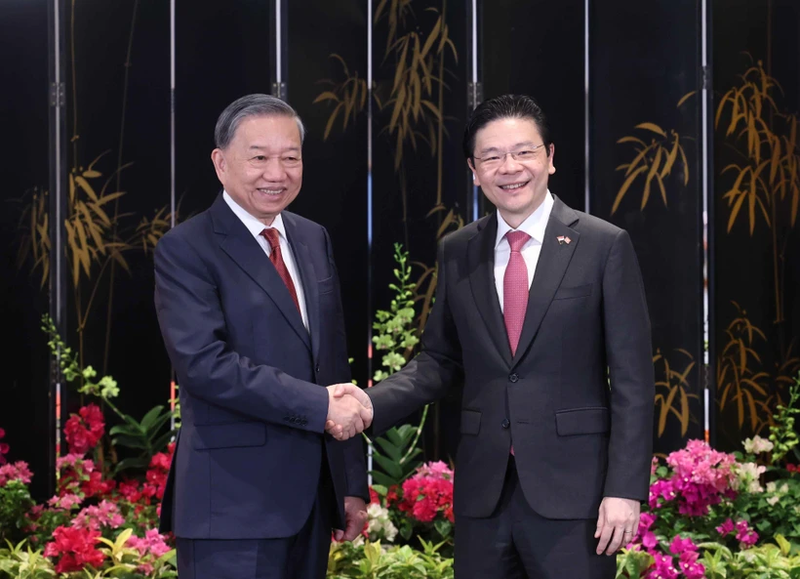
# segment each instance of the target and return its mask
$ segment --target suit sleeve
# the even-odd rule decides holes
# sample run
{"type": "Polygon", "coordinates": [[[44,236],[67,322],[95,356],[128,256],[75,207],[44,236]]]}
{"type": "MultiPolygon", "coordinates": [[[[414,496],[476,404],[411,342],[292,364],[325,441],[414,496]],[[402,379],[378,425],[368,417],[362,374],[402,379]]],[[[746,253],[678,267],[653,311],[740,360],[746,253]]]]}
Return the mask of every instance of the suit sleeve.
{"type": "Polygon", "coordinates": [[[159,241],[155,251],[155,301],[160,327],[169,356],[181,381],[180,386],[183,391],[208,403],[257,420],[319,433],[323,433],[328,409],[328,391],[318,385],[295,378],[274,367],[260,365],[232,350],[227,341],[228,330],[214,278],[193,245],[186,238],[176,235],[166,235],[159,241]]]}
{"type": "Polygon", "coordinates": [[[604,496],[644,500],[648,499],[652,449],[655,391],[650,322],[640,269],[629,235],[624,231],[620,231],[613,243],[607,259],[603,276],[603,319],[606,354],[611,382],[611,428],[609,446],[608,470],[605,482],[604,496]]]}
{"type": "Polygon", "coordinates": [[[422,335],[420,353],[402,369],[377,385],[366,390],[374,405],[374,417],[371,431],[373,435],[380,435],[418,409],[446,396],[451,386],[463,382],[462,351],[455,324],[448,304],[445,255],[446,237],[440,243],[437,256],[438,272],[436,298],[422,335]]]}
{"type": "MultiPolygon", "coordinates": [[[[342,445],[344,458],[347,483],[346,495],[363,498],[368,504],[369,500],[369,493],[364,445],[361,436],[356,436],[346,441],[332,443],[342,445]]],[[[340,282],[332,251],[332,244],[328,232],[323,228],[325,238],[327,255],[331,270],[335,278],[336,305],[335,320],[337,331],[337,337],[334,346],[336,350],[334,358],[340,366],[341,370],[337,374],[336,379],[337,383],[346,383],[351,381],[350,367],[348,362],[347,345],[344,316],[341,297],[340,282]]]]}

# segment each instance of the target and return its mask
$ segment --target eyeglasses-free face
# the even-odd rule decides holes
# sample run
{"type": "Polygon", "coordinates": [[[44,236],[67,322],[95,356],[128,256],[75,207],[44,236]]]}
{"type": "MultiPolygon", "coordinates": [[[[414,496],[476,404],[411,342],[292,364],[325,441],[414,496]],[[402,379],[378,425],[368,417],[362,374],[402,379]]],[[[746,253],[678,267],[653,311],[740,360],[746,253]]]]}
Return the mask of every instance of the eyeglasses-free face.
{"type": "Polygon", "coordinates": [[[245,210],[266,225],[270,225],[275,217],[295,199],[301,188],[303,171],[301,138],[296,119],[285,116],[256,116],[243,119],[226,149],[215,149],[211,154],[218,177],[228,194],[245,210]]]}

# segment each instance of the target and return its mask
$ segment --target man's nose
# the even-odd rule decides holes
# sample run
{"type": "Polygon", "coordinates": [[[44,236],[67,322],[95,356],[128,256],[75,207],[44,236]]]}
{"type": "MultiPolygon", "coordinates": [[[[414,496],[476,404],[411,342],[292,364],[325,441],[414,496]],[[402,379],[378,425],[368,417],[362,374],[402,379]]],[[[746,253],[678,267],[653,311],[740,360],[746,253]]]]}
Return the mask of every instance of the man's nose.
{"type": "Polygon", "coordinates": [[[513,157],[510,153],[506,153],[503,159],[499,168],[499,171],[503,173],[511,173],[518,172],[523,165],[513,158],[513,157]]]}
{"type": "Polygon", "coordinates": [[[269,158],[263,168],[262,175],[267,181],[281,181],[286,176],[286,172],[279,158],[269,158]]]}

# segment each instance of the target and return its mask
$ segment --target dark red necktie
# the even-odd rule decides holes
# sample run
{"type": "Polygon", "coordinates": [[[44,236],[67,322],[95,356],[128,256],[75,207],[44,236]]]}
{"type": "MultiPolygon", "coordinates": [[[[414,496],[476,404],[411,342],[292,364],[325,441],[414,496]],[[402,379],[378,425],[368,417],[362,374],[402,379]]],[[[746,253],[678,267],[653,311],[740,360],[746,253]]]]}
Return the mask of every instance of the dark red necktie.
{"type": "Polygon", "coordinates": [[[274,228],[266,228],[261,233],[267,240],[270,246],[271,250],[269,258],[286,286],[298,310],[301,312],[295,287],[282,256],[281,248],[279,238],[279,231],[274,228]]]}

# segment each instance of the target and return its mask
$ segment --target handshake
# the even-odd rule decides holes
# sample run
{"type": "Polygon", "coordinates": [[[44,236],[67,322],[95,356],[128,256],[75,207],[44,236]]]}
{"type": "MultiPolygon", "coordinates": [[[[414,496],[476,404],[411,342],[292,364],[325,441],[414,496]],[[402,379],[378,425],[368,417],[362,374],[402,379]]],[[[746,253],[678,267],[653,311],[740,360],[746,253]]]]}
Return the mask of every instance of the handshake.
{"type": "Polygon", "coordinates": [[[344,441],[364,431],[372,423],[373,411],[371,400],[364,390],[352,384],[344,383],[328,386],[329,402],[328,412],[325,430],[337,440],[344,441]]]}

